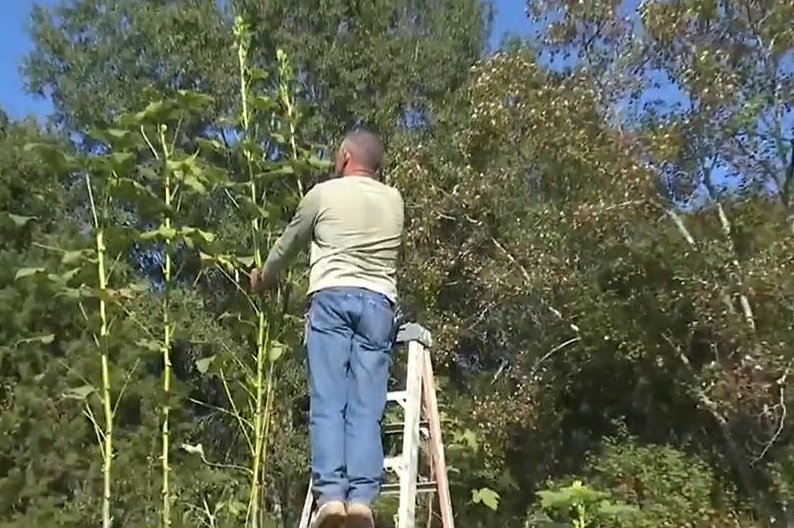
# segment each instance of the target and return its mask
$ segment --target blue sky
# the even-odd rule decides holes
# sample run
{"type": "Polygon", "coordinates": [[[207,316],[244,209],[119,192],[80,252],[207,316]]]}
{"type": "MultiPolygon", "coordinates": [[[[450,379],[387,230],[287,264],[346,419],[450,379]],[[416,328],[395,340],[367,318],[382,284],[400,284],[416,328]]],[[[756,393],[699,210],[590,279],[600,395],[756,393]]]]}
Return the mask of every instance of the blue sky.
{"type": "MultiPolygon", "coordinates": [[[[19,67],[22,59],[31,49],[31,43],[28,33],[29,15],[34,2],[30,0],[11,0],[4,5],[5,13],[0,19],[0,86],[0,105],[14,118],[19,118],[31,113],[38,115],[46,114],[51,109],[48,101],[33,98],[27,95],[24,90],[24,81],[19,72],[19,67]]],[[[42,5],[55,5],[55,0],[39,0],[35,3],[42,5]]]]}
{"type": "MultiPolygon", "coordinates": [[[[58,0],[7,0],[4,4],[5,13],[0,19],[0,83],[0,104],[12,118],[21,118],[29,114],[40,116],[46,115],[51,109],[49,102],[29,96],[25,93],[24,80],[20,74],[19,67],[22,59],[30,51],[32,46],[28,32],[30,11],[34,3],[42,5],[56,5],[58,0]]],[[[505,33],[525,31],[529,25],[524,13],[525,0],[494,0],[498,10],[494,30],[493,40],[500,41],[505,33]]]]}

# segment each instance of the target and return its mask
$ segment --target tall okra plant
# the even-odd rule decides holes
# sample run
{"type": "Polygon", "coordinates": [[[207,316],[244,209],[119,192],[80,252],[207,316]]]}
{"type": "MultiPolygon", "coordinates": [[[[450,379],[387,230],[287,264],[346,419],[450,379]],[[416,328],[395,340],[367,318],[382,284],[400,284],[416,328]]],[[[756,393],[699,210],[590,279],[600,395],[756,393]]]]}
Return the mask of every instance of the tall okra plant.
{"type": "Polygon", "coordinates": [[[226,275],[237,291],[241,302],[238,316],[226,320],[233,321],[243,333],[249,332],[253,352],[249,361],[235,357],[213,362],[214,372],[222,382],[230,407],[228,411],[238,424],[249,453],[246,525],[253,528],[263,526],[266,517],[265,494],[271,424],[276,408],[277,379],[276,370],[279,360],[287,349],[287,334],[297,332],[287,321],[287,295],[294,278],[288,274],[279,293],[271,296],[253,296],[247,290],[247,272],[253,266],[262,267],[269,245],[276,240],[287,216],[303,195],[303,178],[316,169],[329,167],[303,146],[298,135],[300,112],[296,101],[294,77],[287,55],[279,49],[273,74],[252,66],[249,54],[250,29],[239,17],[235,23],[235,38],[238,62],[240,113],[238,118],[236,147],[230,154],[238,160],[241,167],[241,180],[229,184],[227,197],[237,216],[247,223],[248,238],[240,245],[227,240],[228,247],[222,252],[204,256],[205,260],[226,275]]]}
{"type": "MultiPolygon", "coordinates": [[[[114,321],[121,315],[123,300],[135,294],[135,286],[124,281],[119,264],[129,244],[129,240],[121,230],[115,229],[119,202],[135,191],[137,184],[129,177],[134,167],[134,155],[127,151],[112,151],[95,155],[70,155],[45,144],[31,144],[26,148],[38,152],[46,163],[58,172],[71,174],[84,187],[87,214],[86,223],[86,243],[83,247],[63,248],[42,246],[61,255],[62,273],[40,268],[19,269],[16,276],[18,280],[35,278],[48,281],[56,286],[57,295],[73,301],[78,304],[96,348],[96,365],[91,372],[99,372],[99,380],[92,380],[90,374],[67,365],[71,377],[81,380],[82,384],[65,391],[64,398],[78,400],[96,435],[102,467],[101,520],[102,528],[110,528],[113,522],[112,504],[113,496],[114,422],[118,406],[132,372],[128,372],[122,386],[114,386],[111,355],[114,348],[111,342],[114,321]]],[[[97,137],[113,143],[122,141],[124,134],[115,130],[94,132],[97,137]]]]}
{"type": "Polygon", "coordinates": [[[171,294],[176,278],[174,271],[175,252],[211,245],[216,237],[212,232],[179,222],[182,204],[209,193],[214,188],[226,182],[226,170],[200,162],[199,151],[186,152],[179,147],[184,124],[212,103],[210,96],[180,91],[174,99],[151,103],[144,111],[122,120],[131,127],[136,127],[150,157],[148,165],[141,172],[148,177],[146,191],[160,203],[160,214],[153,218],[153,228],[141,233],[138,238],[146,250],[159,255],[160,269],[159,285],[162,291],[161,308],[161,329],[159,338],[147,341],[153,349],[157,349],[162,357],[163,372],[162,376],[161,433],[161,488],[162,502],[161,511],[162,527],[169,528],[172,523],[171,505],[174,499],[171,486],[171,425],[170,421],[172,381],[172,364],[171,351],[177,323],[173,317],[171,294]]]}
{"type": "Polygon", "coordinates": [[[113,343],[114,324],[122,318],[138,325],[138,333],[145,337],[135,344],[140,350],[161,353],[164,368],[163,381],[161,456],[162,478],[162,525],[167,528],[171,523],[169,409],[168,396],[171,384],[170,351],[174,327],[171,317],[169,291],[174,278],[172,271],[173,248],[210,244],[214,237],[211,233],[191,226],[177,225],[175,219],[182,201],[191,193],[205,194],[210,187],[225,180],[225,173],[220,169],[202,166],[196,154],[183,153],[177,146],[182,123],[211,103],[211,98],[188,92],[180,92],[174,99],[152,103],[144,111],[119,117],[114,128],[93,131],[94,139],[99,141],[101,154],[69,155],[44,144],[28,145],[29,149],[39,152],[43,160],[59,170],[71,173],[85,188],[86,232],[90,235],[85,246],[77,248],[47,248],[60,253],[65,272],[59,274],[40,268],[20,269],[16,275],[19,280],[36,278],[47,280],[58,286],[59,294],[78,302],[97,349],[97,368],[86,373],[67,365],[73,377],[82,380],[82,384],[67,391],[65,397],[79,400],[95,431],[102,463],[102,527],[109,528],[113,523],[114,422],[119,403],[132,374],[131,370],[113,376],[114,352],[121,348],[121,343],[113,343]],[[128,301],[141,294],[162,289],[162,328],[159,336],[130,310],[128,301]],[[131,264],[129,257],[141,251],[161,256],[162,274],[155,284],[132,283],[129,279],[131,264]],[[137,229],[154,221],[154,229],[137,229]],[[99,380],[92,379],[97,370],[99,380]]]}

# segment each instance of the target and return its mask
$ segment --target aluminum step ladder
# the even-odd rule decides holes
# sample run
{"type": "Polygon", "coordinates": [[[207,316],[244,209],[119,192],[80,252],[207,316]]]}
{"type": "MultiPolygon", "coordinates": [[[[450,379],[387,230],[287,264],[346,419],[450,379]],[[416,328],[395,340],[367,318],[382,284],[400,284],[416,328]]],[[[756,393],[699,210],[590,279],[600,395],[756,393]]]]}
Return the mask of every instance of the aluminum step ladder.
{"type": "MultiPolygon", "coordinates": [[[[400,327],[395,341],[396,345],[407,345],[408,355],[405,385],[404,390],[388,392],[387,402],[396,403],[401,407],[404,415],[403,423],[384,427],[384,434],[402,433],[402,450],[399,456],[384,458],[384,473],[396,475],[398,482],[394,484],[383,484],[381,496],[396,495],[399,499],[396,528],[416,528],[416,507],[418,493],[435,493],[438,499],[442,528],[454,528],[454,524],[441,431],[441,426],[432,364],[429,349],[432,345],[432,336],[428,330],[416,323],[409,323],[400,327]],[[429,475],[420,475],[419,460],[420,445],[424,442],[428,457],[429,475]]],[[[315,506],[315,500],[310,479],[302,513],[299,528],[309,528],[315,506]]]]}

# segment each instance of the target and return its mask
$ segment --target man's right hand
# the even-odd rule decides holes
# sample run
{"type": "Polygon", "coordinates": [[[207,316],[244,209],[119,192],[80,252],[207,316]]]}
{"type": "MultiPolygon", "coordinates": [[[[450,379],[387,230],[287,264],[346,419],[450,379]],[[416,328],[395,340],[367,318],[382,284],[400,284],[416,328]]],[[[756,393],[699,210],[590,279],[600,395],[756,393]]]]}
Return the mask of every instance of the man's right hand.
{"type": "Polygon", "coordinates": [[[250,273],[250,288],[253,293],[258,293],[265,290],[273,289],[277,284],[277,280],[268,274],[266,274],[264,269],[254,267],[250,273]]]}

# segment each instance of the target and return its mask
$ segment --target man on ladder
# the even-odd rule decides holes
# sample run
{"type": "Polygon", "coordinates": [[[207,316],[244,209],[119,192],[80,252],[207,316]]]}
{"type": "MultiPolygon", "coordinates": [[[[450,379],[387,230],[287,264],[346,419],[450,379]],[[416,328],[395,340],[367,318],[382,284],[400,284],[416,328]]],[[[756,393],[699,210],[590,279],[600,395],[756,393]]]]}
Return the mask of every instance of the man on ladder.
{"type": "Polygon", "coordinates": [[[392,349],[396,331],[396,264],[402,241],[404,206],[400,192],[379,180],[378,173],[383,161],[383,146],[379,138],[370,132],[358,131],[347,135],[336,153],[336,178],[314,186],[301,201],[293,219],[271,250],[264,266],[251,272],[251,286],[254,291],[275,287],[280,273],[305,244],[311,241],[309,296],[305,342],[309,368],[310,406],[310,436],[313,491],[318,507],[312,524],[315,528],[375,528],[371,506],[381,490],[384,458],[380,426],[387,400],[387,386],[392,349]]]}

